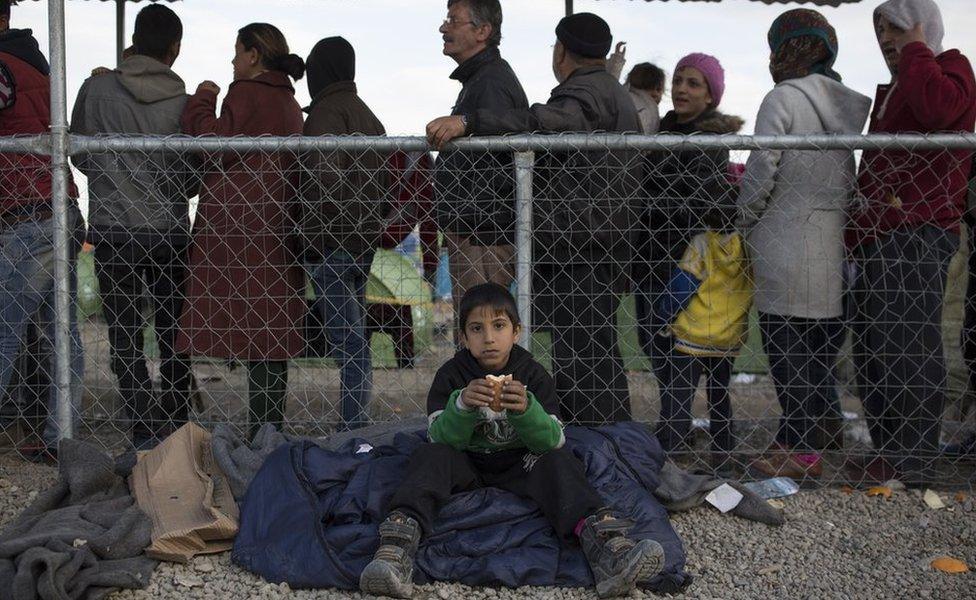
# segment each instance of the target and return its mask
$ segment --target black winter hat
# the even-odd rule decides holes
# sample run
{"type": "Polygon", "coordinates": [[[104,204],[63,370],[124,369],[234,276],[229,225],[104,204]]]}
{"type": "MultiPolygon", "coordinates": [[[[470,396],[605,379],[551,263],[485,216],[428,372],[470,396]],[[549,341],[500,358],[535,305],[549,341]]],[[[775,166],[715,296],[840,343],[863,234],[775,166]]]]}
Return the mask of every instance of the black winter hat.
{"type": "Polygon", "coordinates": [[[584,57],[591,58],[606,58],[612,45],[612,35],[608,24],[600,17],[592,13],[583,12],[564,17],[558,24],[555,31],[557,38],[567,50],[584,57]]]}

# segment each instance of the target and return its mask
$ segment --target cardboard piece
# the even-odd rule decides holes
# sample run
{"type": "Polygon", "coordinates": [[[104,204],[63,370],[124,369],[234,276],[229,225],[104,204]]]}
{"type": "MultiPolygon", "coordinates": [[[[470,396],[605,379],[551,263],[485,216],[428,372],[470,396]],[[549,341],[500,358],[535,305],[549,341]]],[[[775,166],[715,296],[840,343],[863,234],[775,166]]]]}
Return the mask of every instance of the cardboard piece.
{"type": "Polygon", "coordinates": [[[153,525],[151,545],[146,549],[146,554],[154,559],[185,563],[196,555],[222,552],[230,549],[238,530],[239,512],[227,480],[213,458],[211,447],[211,434],[195,424],[189,422],[167,438],[153,450],[141,454],[128,482],[140,508],[149,516],[153,525]]]}

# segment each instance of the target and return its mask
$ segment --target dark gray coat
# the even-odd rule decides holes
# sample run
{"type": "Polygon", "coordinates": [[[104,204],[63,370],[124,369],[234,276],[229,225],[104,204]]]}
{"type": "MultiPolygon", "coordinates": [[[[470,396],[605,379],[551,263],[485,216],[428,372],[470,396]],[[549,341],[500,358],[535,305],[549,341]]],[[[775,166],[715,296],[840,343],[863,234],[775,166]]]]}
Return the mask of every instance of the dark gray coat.
{"type": "MultiPolygon", "coordinates": [[[[357,257],[372,253],[378,245],[384,219],[389,211],[390,182],[384,153],[369,150],[310,152],[302,157],[301,196],[303,241],[310,258],[319,258],[333,249],[341,249],[357,257]]],[[[381,122],[358,95],[355,82],[339,81],[326,86],[315,98],[309,109],[303,132],[307,136],[383,136],[386,132],[381,122]]]]}
{"type": "MultiPolygon", "coordinates": [[[[620,150],[579,150],[581,151],[537,153],[534,175],[533,234],[536,258],[544,262],[579,263],[609,262],[622,268],[630,258],[633,234],[641,203],[639,193],[642,165],[638,151],[620,150]]],[[[502,111],[478,110],[469,117],[468,131],[480,135],[534,132],[639,132],[640,124],[635,107],[627,91],[601,66],[586,66],[576,70],[562,83],[553,89],[549,101],[525,109],[502,111]]]]}
{"type": "MultiPolygon", "coordinates": [[[[90,196],[89,237],[95,243],[102,240],[120,244],[135,237],[151,245],[161,238],[175,246],[188,244],[189,231],[188,198],[196,194],[199,183],[198,161],[194,156],[168,152],[107,152],[75,156],[73,164],[87,176],[90,196]]],[[[80,88],[72,113],[71,132],[83,135],[112,134],[150,135],[171,135],[180,133],[180,118],[187,99],[183,81],[166,65],[150,57],[137,55],[127,58],[114,72],[89,78],[80,88]]]]}
{"type": "MultiPolygon", "coordinates": [[[[437,162],[435,174],[436,196],[435,208],[438,224],[443,230],[471,238],[473,243],[481,245],[511,244],[514,239],[514,193],[515,185],[512,153],[467,153],[456,151],[442,152],[437,162]]],[[[490,47],[461,64],[450,77],[461,82],[462,88],[451,114],[468,116],[481,109],[499,111],[528,108],[527,98],[514,72],[495,47],[490,47]]]]}

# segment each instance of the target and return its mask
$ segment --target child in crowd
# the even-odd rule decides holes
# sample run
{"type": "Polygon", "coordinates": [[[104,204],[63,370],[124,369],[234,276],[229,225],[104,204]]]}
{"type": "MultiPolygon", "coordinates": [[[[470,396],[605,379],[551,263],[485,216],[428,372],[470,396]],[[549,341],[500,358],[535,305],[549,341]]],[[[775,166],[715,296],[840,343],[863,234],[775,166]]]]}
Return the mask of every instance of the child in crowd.
{"type": "Polygon", "coordinates": [[[414,559],[421,537],[430,534],[435,517],[453,493],[493,486],[536,501],[558,535],[567,543],[578,540],[592,570],[599,597],[627,595],[638,583],[657,575],[663,563],[663,549],[653,540],[630,541],[625,535],[631,525],[614,515],[585,477],[585,467],[572,451],[564,447],[565,439],[553,379],[528,351],[516,345],[520,334],[520,322],[513,296],[503,287],[490,282],[469,289],[460,302],[459,337],[465,347],[438,370],[428,395],[429,443],[419,447],[410,458],[405,477],[391,500],[388,517],[379,527],[380,547],[360,576],[360,589],[366,593],[407,598],[411,596],[414,559]],[[496,389],[490,379],[511,376],[496,389]]]}
{"type": "MultiPolygon", "coordinates": [[[[658,132],[660,125],[660,112],[659,108],[665,88],[666,73],[659,67],[649,62],[642,62],[637,64],[632,68],[623,82],[629,93],[638,112],[638,117],[641,124],[641,133],[650,135],[658,132]]],[[[616,79],[620,79],[623,67],[626,63],[626,42],[618,42],[614,53],[607,59],[607,71],[616,79]]]]}
{"type": "Polygon", "coordinates": [[[668,325],[656,334],[669,342],[658,346],[668,348],[656,372],[660,388],[661,408],[656,434],[664,450],[669,453],[684,444],[691,428],[693,402],[700,378],[705,375],[712,442],[712,463],[717,473],[727,476],[732,474],[732,455],[735,445],[729,387],[734,358],[748,336],[748,315],[752,299],[752,279],[742,236],[734,230],[724,210],[704,217],[709,228],[693,237],[673,273],[666,292],[661,297],[656,308],[660,322],[668,325]]]}

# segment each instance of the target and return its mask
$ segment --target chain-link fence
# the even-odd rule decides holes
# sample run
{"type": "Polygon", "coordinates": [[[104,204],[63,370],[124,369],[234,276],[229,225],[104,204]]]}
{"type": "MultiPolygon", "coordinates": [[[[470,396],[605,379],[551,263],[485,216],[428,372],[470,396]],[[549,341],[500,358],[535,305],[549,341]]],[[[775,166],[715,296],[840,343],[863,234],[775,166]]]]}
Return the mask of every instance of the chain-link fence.
{"type": "Polygon", "coordinates": [[[304,436],[425,415],[427,393],[437,369],[466,341],[456,324],[462,292],[488,280],[509,288],[517,299],[522,343],[553,375],[563,420],[593,425],[632,417],[653,426],[663,446],[679,463],[740,478],[782,474],[812,482],[858,480],[842,468],[845,462],[868,463],[880,453],[890,465],[934,483],[973,483],[972,454],[946,454],[940,444],[963,440],[972,429],[967,372],[960,350],[968,234],[945,230],[958,208],[903,226],[922,201],[959,207],[966,181],[945,174],[967,172],[976,136],[812,136],[808,137],[527,135],[464,140],[435,156],[420,138],[229,138],[69,137],[72,197],[65,218],[56,224],[50,198],[50,138],[0,139],[0,188],[3,199],[0,347],[2,444],[33,458],[49,457],[74,402],[74,434],[113,449],[147,445],[188,419],[210,426],[227,421],[246,429],[268,420],[304,436]],[[70,311],[55,310],[56,281],[69,293],[70,311]],[[55,274],[57,245],[67,248],[68,267],[55,274]],[[64,327],[63,346],[55,345],[54,327],[64,327]]]}

